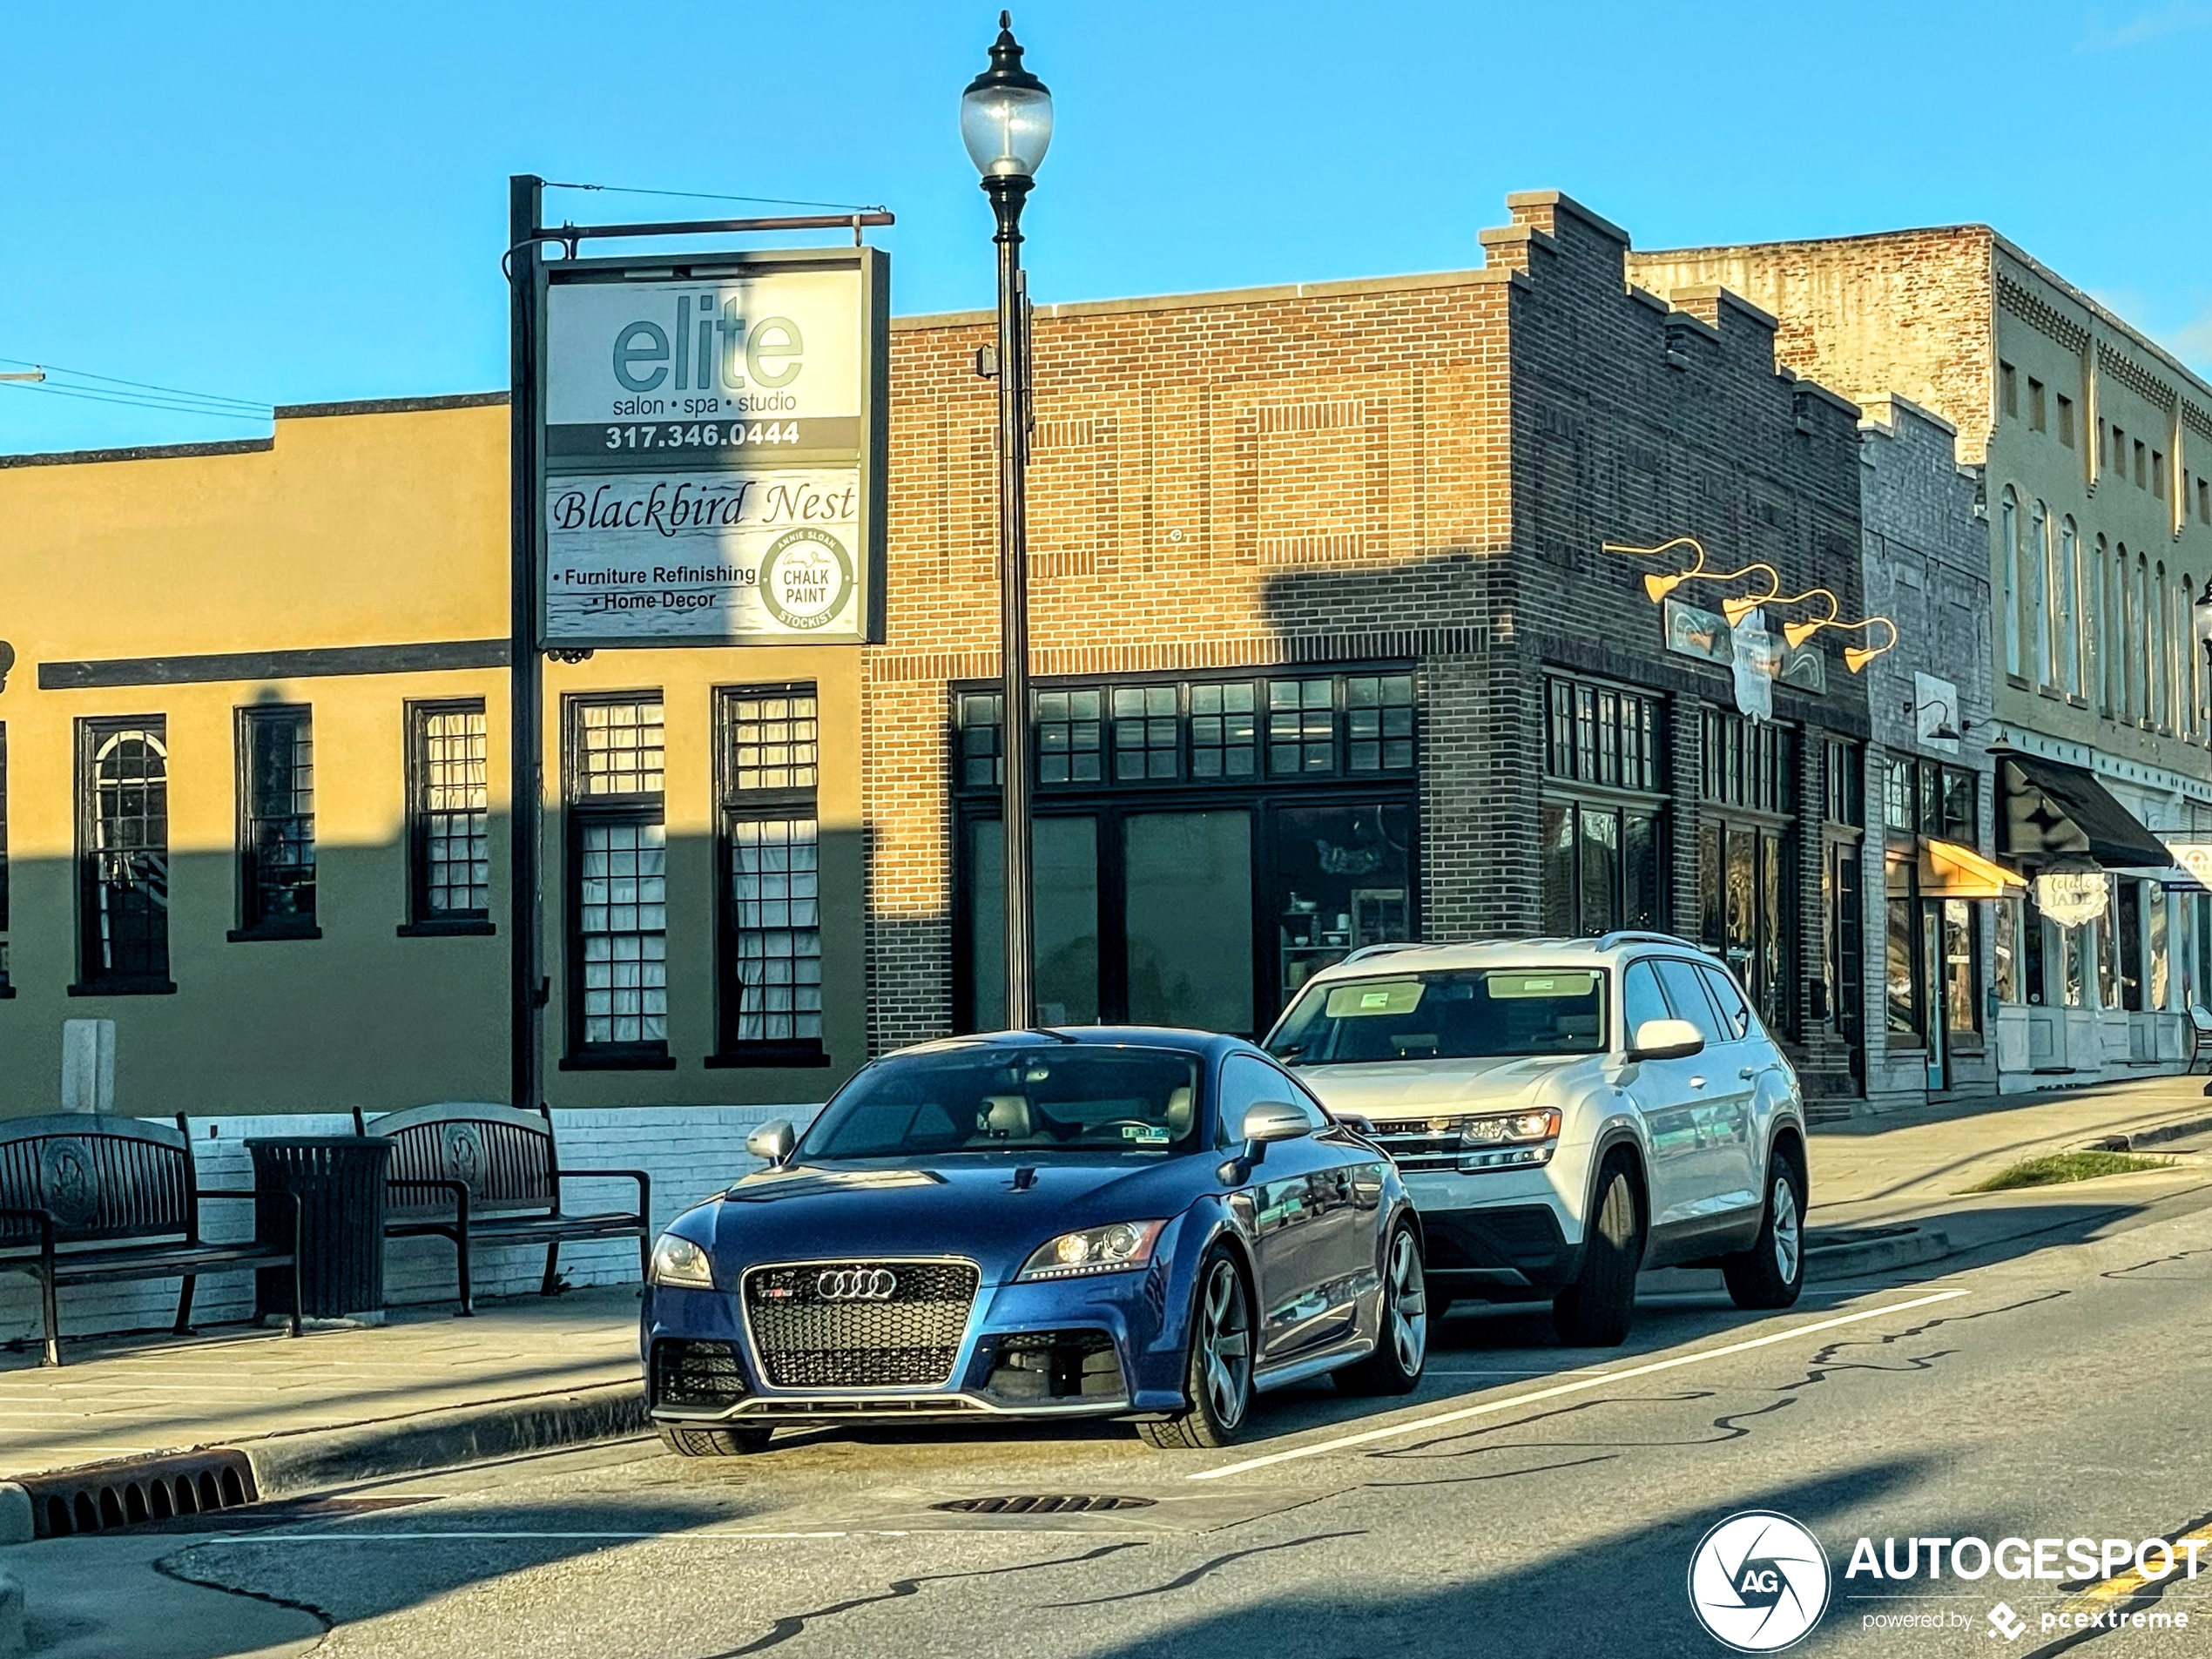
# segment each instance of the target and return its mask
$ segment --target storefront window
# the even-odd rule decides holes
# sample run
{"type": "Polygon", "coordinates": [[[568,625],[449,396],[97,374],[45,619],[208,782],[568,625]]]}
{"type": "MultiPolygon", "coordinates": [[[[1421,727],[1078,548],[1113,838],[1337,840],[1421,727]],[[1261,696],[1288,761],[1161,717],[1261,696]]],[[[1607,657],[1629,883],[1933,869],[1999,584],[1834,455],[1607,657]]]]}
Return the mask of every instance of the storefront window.
{"type": "Polygon", "coordinates": [[[2022,1001],[2019,959],[2020,910],[2019,901],[2007,899],[1996,901],[1994,921],[1994,983],[1999,1001],[2014,1005],[2022,1001]]]}
{"type": "Polygon", "coordinates": [[[1279,997],[1284,1007],[1310,975],[1364,946],[1411,938],[1410,843],[1413,815],[1411,806],[1281,806],[1273,816],[1273,891],[1281,896],[1277,921],[1279,997]]]}
{"type": "Polygon", "coordinates": [[[2148,1008],[2155,1011],[2168,1007],[2171,978],[2170,972],[2168,909],[2168,895],[2162,887],[2151,886],[2148,903],[2150,973],[2148,1008]]]}
{"type": "Polygon", "coordinates": [[[1553,936],[1599,935],[1617,928],[1655,928],[1663,925],[1663,827],[1661,822],[1658,701],[1624,689],[1554,678],[1547,682],[1546,800],[1540,809],[1544,930],[1553,936]],[[1624,800],[1628,793],[1652,796],[1647,804],[1624,800]]]}
{"type": "Polygon", "coordinates": [[[1249,1034],[1256,1029],[1251,957],[1251,814],[1241,809],[1131,814],[1123,823],[1128,1016],[1133,1022],[1249,1034]]]}
{"type": "Polygon", "coordinates": [[[1893,1035],[1916,1039],[1920,1034],[1920,1015],[1913,964],[1913,903],[1909,900],[1892,898],[1885,900],[1885,971],[1886,1030],[1893,1035]]]}

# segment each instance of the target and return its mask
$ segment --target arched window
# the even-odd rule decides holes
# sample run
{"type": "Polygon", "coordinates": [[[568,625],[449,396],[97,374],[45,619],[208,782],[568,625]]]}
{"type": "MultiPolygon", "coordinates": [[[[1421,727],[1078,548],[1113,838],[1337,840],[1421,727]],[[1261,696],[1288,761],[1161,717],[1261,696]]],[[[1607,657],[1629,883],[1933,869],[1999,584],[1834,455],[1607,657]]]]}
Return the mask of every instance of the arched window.
{"type": "Polygon", "coordinates": [[[2033,643],[2033,681],[2040,685],[2054,685],[2052,596],[2049,577],[2052,557],[2048,517],[2044,504],[2038,500],[2030,506],[2028,537],[2022,561],[2030,590],[2023,608],[2023,623],[2033,643]]]}
{"type": "Polygon", "coordinates": [[[2169,623],[2170,608],[2164,563],[2160,561],[2151,574],[2151,591],[2153,632],[2149,645],[2153,672],[2150,707],[2154,725],[2172,726],[2169,623]]]}
{"type": "Polygon", "coordinates": [[[2081,696],[2085,690],[2080,661],[2081,608],[2080,603],[2079,548],[2075,523],[2069,516],[2062,521],[2057,540],[2057,580],[2053,583],[2056,683],[2072,696],[2081,696]]]}
{"type": "Polygon", "coordinates": [[[2147,565],[2144,556],[2139,553],[2130,564],[2123,543],[2121,547],[2121,562],[2128,599],[2125,639],[2128,679],[2128,718],[2138,724],[2148,716],[2149,626],[2145,610],[2147,565]]]}
{"type": "Polygon", "coordinates": [[[2017,677],[2024,673],[2022,658],[2020,556],[2018,502],[2013,490],[2008,484],[2002,492],[1999,532],[2000,546],[2005,664],[2006,673],[2017,677]]]}
{"type": "Polygon", "coordinates": [[[165,977],[167,970],[167,819],[165,727],[152,721],[97,723],[87,727],[92,786],[81,900],[80,932],[85,981],[130,981],[165,977]]]}
{"type": "Polygon", "coordinates": [[[2096,539],[2091,568],[2090,593],[2089,659],[2087,674],[2101,712],[2108,717],[2114,714],[2117,700],[2114,683],[2114,662],[2110,646],[2111,562],[2107,540],[2101,534],[2096,539]]]}

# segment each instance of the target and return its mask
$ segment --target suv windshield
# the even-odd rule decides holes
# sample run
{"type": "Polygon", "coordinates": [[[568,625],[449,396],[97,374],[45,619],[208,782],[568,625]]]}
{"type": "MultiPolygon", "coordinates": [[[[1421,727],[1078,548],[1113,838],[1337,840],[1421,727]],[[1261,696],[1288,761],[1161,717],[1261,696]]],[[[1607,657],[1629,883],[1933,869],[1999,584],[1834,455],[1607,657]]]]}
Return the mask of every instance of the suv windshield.
{"type": "Polygon", "coordinates": [[[1436,973],[1328,982],[1310,986],[1265,1045],[1277,1058],[1292,1065],[1595,1053],[1605,1049],[1607,974],[1600,968],[1568,970],[1494,969],[1436,973]]]}
{"type": "Polygon", "coordinates": [[[1019,1049],[981,1047],[888,1058],[860,1074],[829,1103],[797,1149],[802,1160],[852,1159],[1015,1151],[1101,1150],[1157,1155],[1190,1150],[1196,1144],[1197,1058],[1161,1050],[1064,1044],[1019,1049]]]}

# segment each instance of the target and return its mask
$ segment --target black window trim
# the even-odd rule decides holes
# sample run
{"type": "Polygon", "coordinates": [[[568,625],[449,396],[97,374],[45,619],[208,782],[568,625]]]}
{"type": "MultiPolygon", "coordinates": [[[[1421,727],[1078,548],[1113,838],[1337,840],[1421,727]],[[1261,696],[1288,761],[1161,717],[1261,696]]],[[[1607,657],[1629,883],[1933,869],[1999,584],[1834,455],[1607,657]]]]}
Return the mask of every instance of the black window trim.
{"type": "MultiPolygon", "coordinates": [[[[164,752],[165,797],[170,779],[166,713],[112,716],[79,716],[73,732],[76,837],[75,927],[77,937],[77,977],[65,991],[70,997],[175,994],[178,988],[169,969],[165,914],[164,934],[164,970],[157,974],[101,974],[93,968],[93,931],[88,927],[88,905],[95,876],[95,832],[93,820],[98,810],[98,789],[94,771],[100,738],[131,730],[158,731],[164,752]]],[[[168,847],[165,813],[165,854],[168,847]]]]}
{"type": "Polygon", "coordinates": [[[10,923],[10,906],[8,833],[9,779],[7,736],[7,722],[0,719],[0,1001],[13,998],[17,994],[10,972],[9,950],[10,923]]]}
{"type": "Polygon", "coordinates": [[[665,747],[663,752],[664,789],[657,794],[583,795],[583,709],[589,706],[617,706],[650,701],[661,705],[665,745],[666,698],[663,688],[652,687],[564,693],[561,703],[563,771],[561,793],[563,820],[563,940],[564,963],[563,1054],[557,1062],[559,1071],[675,1069],[667,1038],[634,1043],[588,1044],[583,1039],[583,957],[581,925],[582,838],[587,825],[611,823],[665,824],[665,747]]]}
{"type": "Polygon", "coordinates": [[[395,928],[395,935],[403,938],[489,936],[498,932],[489,903],[483,910],[431,914],[427,909],[427,813],[421,805],[427,785],[426,721],[435,714],[477,714],[486,718],[488,784],[490,766],[489,724],[486,698],[477,696],[408,699],[403,703],[402,728],[405,805],[407,919],[395,928]]]}
{"type": "Polygon", "coordinates": [[[262,918],[255,915],[256,861],[253,841],[252,733],[255,726],[264,721],[280,718],[304,719],[308,723],[310,745],[313,741],[312,705],[307,703],[263,702],[237,706],[233,712],[234,790],[235,820],[233,863],[235,925],[226,932],[227,943],[320,940],[320,914],[303,918],[262,918]]]}

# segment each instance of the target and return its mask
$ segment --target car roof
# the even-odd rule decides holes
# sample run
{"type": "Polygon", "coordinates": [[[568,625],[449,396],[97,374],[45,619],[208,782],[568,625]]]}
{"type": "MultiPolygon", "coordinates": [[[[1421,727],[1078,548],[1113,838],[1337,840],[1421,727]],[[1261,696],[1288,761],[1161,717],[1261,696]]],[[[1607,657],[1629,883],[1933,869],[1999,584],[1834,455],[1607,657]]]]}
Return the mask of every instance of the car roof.
{"type": "Polygon", "coordinates": [[[1718,965],[1718,960],[1691,941],[1656,931],[1623,930],[1596,937],[1541,937],[1445,944],[1388,944],[1366,947],[1313,975],[1308,982],[1380,977],[1400,972],[1429,972],[1534,967],[1607,968],[1648,954],[1686,954],[1718,965]]]}
{"type": "Polygon", "coordinates": [[[1053,1042],[1081,1046],[1156,1049],[1210,1057],[1232,1051],[1259,1052],[1245,1039],[1190,1028],[1146,1025],[1071,1025],[996,1031],[934,1039],[893,1051],[903,1055],[948,1052],[981,1048],[1018,1048],[1031,1049],[1053,1042]]]}

